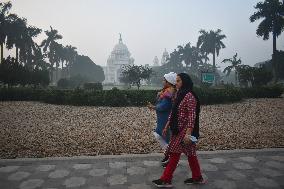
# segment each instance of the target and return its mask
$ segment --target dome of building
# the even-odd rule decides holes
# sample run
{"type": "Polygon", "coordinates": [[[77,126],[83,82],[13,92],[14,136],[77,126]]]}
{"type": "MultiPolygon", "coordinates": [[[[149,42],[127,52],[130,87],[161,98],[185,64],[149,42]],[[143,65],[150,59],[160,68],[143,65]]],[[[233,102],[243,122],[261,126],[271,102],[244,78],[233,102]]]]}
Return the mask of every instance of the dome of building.
{"type": "Polygon", "coordinates": [[[124,43],[123,45],[122,39],[120,34],[120,36],[119,43],[115,45],[113,49],[112,54],[123,55],[130,56],[129,50],[128,49],[126,45],[124,43]]]}
{"type": "Polygon", "coordinates": [[[125,66],[134,64],[134,58],[131,57],[130,54],[131,55],[127,47],[122,41],[121,34],[120,35],[119,42],[115,45],[112,51],[107,60],[107,65],[108,66],[104,67],[105,80],[104,83],[106,83],[121,84],[120,79],[122,72],[122,68],[125,66]]]}
{"type": "Polygon", "coordinates": [[[162,56],[161,61],[161,65],[163,65],[167,63],[168,62],[169,54],[166,49],[165,49],[162,56]]]}

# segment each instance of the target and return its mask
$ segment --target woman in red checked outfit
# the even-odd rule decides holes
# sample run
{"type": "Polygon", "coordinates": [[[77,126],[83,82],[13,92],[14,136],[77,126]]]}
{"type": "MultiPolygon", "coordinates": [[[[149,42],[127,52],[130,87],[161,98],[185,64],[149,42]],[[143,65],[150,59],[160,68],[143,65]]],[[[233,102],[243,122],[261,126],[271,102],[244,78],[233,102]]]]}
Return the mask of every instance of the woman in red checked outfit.
{"type": "Polygon", "coordinates": [[[170,127],[172,134],[170,141],[167,152],[169,154],[170,158],[169,162],[166,167],[160,179],[151,181],[158,187],[172,187],[171,181],[172,181],[173,174],[180,159],[181,153],[184,153],[188,158],[189,166],[192,172],[192,178],[187,179],[183,182],[186,184],[198,184],[204,182],[203,178],[201,174],[200,167],[197,157],[196,152],[196,144],[190,140],[192,136],[198,139],[199,135],[199,123],[200,103],[198,98],[193,91],[193,83],[191,79],[186,73],[181,73],[177,75],[176,87],[178,91],[177,91],[172,110],[170,115],[166,126],[163,132],[164,134],[170,127]]]}

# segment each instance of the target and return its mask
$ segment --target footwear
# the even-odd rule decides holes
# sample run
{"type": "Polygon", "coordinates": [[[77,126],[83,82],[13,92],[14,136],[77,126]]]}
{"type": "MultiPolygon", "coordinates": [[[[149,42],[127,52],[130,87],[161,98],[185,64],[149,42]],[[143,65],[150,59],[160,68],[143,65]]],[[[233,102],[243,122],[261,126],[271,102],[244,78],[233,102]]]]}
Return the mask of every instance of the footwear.
{"type": "Polygon", "coordinates": [[[169,161],[169,156],[165,156],[163,160],[161,162],[163,168],[165,168],[167,165],[169,161]]]}
{"type": "Polygon", "coordinates": [[[169,156],[165,156],[163,160],[161,160],[162,165],[163,164],[168,163],[169,159],[169,156]]]}
{"type": "Polygon", "coordinates": [[[164,162],[166,163],[162,163],[162,167],[165,168],[166,168],[169,162],[164,162]]]}
{"type": "Polygon", "coordinates": [[[168,183],[160,179],[156,179],[158,180],[153,180],[152,183],[159,188],[169,188],[173,187],[170,181],[169,183],[168,183]]]}
{"type": "Polygon", "coordinates": [[[205,181],[202,176],[197,179],[189,178],[184,181],[184,183],[188,185],[193,184],[204,184],[205,182],[205,181]]]}

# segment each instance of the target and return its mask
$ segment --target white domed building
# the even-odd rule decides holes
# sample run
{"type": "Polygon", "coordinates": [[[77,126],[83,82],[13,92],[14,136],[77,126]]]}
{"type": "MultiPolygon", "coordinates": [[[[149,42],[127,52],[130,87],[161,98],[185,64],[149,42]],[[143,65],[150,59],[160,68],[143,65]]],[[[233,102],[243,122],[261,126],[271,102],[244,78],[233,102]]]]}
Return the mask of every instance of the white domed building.
{"type": "Polygon", "coordinates": [[[169,54],[166,49],[165,49],[162,55],[161,62],[161,66],[166,64],[168,62],[169,54]]]}
{"type": "Polygon", "coordinates": [[[105,84],[107,83],[116,84],[121,84],[121,82],[119,80],[120,77],[122,72],[122,68],[123,66],[132,65],[134,64],[134,59],[132,58],[127,46],[122,42],[121,33],[120,36],[118,44],[116,44],[111,53],[111,54],[107,60],[107,66],[105,67],[103,67],[105,78],[106,79],[102,82],[105,84]]]}

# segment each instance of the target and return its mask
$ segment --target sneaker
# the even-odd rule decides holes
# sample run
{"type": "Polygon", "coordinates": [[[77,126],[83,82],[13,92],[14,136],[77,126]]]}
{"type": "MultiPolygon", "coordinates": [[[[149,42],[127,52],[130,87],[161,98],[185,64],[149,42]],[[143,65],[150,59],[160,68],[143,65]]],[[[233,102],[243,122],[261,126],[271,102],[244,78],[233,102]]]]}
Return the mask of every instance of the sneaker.
{"type": "Polygon", "coordinates": [[[204,184],[205,182],[205,181],[202,176],[200,178],[196,179],[189,178],[184,181],[184,183],[188,185],[193,184],[204,184]]]}
{"type": "Polygon", "coordinates": [[[164,164],[168,162],[169,160],[169,156],[165,156],[163,160],[161,160],[161,163],[164,164]]]}
{"type": "Polygon", "coordinates": [[[169,162],[164,162],[166,163],[162,163],[162,167],[165,168],[166,168],[169,162]]]}
{"type": "Polygon", "coordinates": [[[160,179],[156,179],[158,180],[153,180],[152,183],[159,188],[169,188],[173,187],[170,181],[169,183],[168,183],[160,179]]]}

